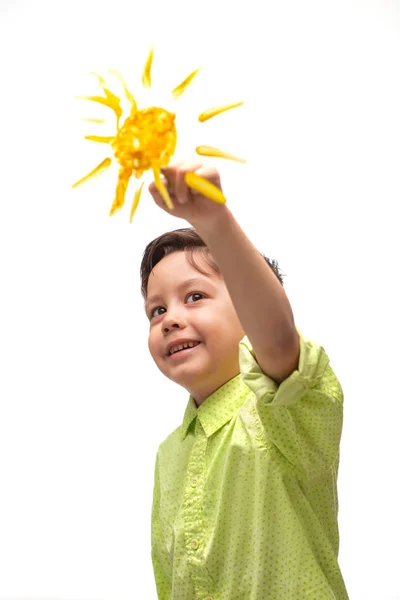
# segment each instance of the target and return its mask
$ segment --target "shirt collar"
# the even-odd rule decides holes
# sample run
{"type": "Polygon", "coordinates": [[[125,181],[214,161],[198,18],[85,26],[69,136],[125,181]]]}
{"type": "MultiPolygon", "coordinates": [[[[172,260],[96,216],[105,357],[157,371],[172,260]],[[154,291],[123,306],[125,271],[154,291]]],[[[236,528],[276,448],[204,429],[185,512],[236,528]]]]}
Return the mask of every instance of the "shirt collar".
{"type": "Polygon", "coordinates": [[[242,376],[239,374],[218,388],[212,395],[210,395],[198,408],[191,394],[185,411],[181,429],[181,440],[183,441],[187,435],[189,427],[194,419],[198,417],[207,437],[209,437],[229,421],[237,412],[251,391],[248,386],[244,383],[242,376]]]}

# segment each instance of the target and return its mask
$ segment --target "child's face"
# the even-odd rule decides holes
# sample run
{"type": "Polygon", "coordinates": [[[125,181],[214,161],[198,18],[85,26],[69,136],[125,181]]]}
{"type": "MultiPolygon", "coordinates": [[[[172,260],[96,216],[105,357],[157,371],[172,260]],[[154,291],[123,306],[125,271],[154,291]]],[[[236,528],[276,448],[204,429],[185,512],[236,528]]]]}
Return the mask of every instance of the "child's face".
{"type": "Polygon", "coordinates": [[[151,355],[161,372],[170,379],[185,388],[194,398],[198,406],[220,386],[239,374],[238,344],[245,334],[233,305],[222,276],[211,270],[204,261],[204,268],[210,276],[204,275],[192,267],[186,259],[185,251],[177,251],[163,258],[154,268],[148,280],[148,299],[146,305],[146,312],[150,322],[150,328],[148,344],[151,355]],[[170,356],[166,346],[182,339],[202,342],[193,349],[170,356]],[[194,284],[187,281],[193,278],[197,279],[194,284]],[[152,300],[155,295],[160,297],[152,300]]]}

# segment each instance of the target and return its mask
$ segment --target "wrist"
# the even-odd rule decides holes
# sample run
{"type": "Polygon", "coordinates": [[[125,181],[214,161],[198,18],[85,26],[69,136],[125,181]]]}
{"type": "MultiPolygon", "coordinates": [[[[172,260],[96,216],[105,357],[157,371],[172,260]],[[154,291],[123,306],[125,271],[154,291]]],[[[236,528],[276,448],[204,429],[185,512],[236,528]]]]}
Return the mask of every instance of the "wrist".
{"type": "Polygon", "coordinates": [[[223,230],[234,217],[227,205],[217,206],[218,210],[212,215],[207,215],[205,219],[195,221],[195,219],[190,220],[190,224],[197,232],[204,241],[210,236],[222,232],[223,230]]]}

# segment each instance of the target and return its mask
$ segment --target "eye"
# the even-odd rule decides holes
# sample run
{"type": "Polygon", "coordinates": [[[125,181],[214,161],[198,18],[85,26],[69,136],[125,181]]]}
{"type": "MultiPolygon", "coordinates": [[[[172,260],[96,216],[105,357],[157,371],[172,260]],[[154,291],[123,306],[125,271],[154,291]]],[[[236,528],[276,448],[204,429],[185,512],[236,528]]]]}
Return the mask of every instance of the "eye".
{"type": "Polygon", "coordinates": [[[161,306],[155,308],[150,311],[150,319],[154,316],[160,316],[156,314],[154,314],[156,310],[160,309],[161,308],[165,308],[161,306]]]}
{"type": "MultiPolygon", "coordinates": [[[[156,307],[150,311],[150,320],[152,317],[161,316],[159,315],[154,313],[159,309],[164,309],[165,311],[165,307],[161,306],[157,306],[159,307],[156,307]]],[[[192,293],[188,295],[186,299],[190,298],[192,296],[200,296],[199,300],[200,299],[205,297],[204,294],[200,293],[192,293]]]]}
{"type": "Polygon", "coordinates": [[[192,293],[190,294],[189,294],[187,298],[189,298],[191,296],[199,296],[203,297],[205,296],[201,293],[192,293]]]}

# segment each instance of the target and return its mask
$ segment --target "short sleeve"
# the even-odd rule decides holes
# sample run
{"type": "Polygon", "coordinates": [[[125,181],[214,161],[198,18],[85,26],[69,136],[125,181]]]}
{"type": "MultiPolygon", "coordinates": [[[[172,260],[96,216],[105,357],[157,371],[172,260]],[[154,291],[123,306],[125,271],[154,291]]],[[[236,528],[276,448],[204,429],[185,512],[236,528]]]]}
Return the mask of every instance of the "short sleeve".
{"type": "Polygon", "coordinates": [[[239,344],[240,369],[243,380],[256,396],[256,407],[266,441],[272,443],[301,476],[308,479],[317,477],[330,468],[338,458],[343,419],[343,392],[340,384],[329,363],[329,359],[323,347],[307,339],[297,330],[300,342],[300,351],[298,368],[279,385],[264,373],[256,360],[252,346],[246,335],[239,344]]]}

